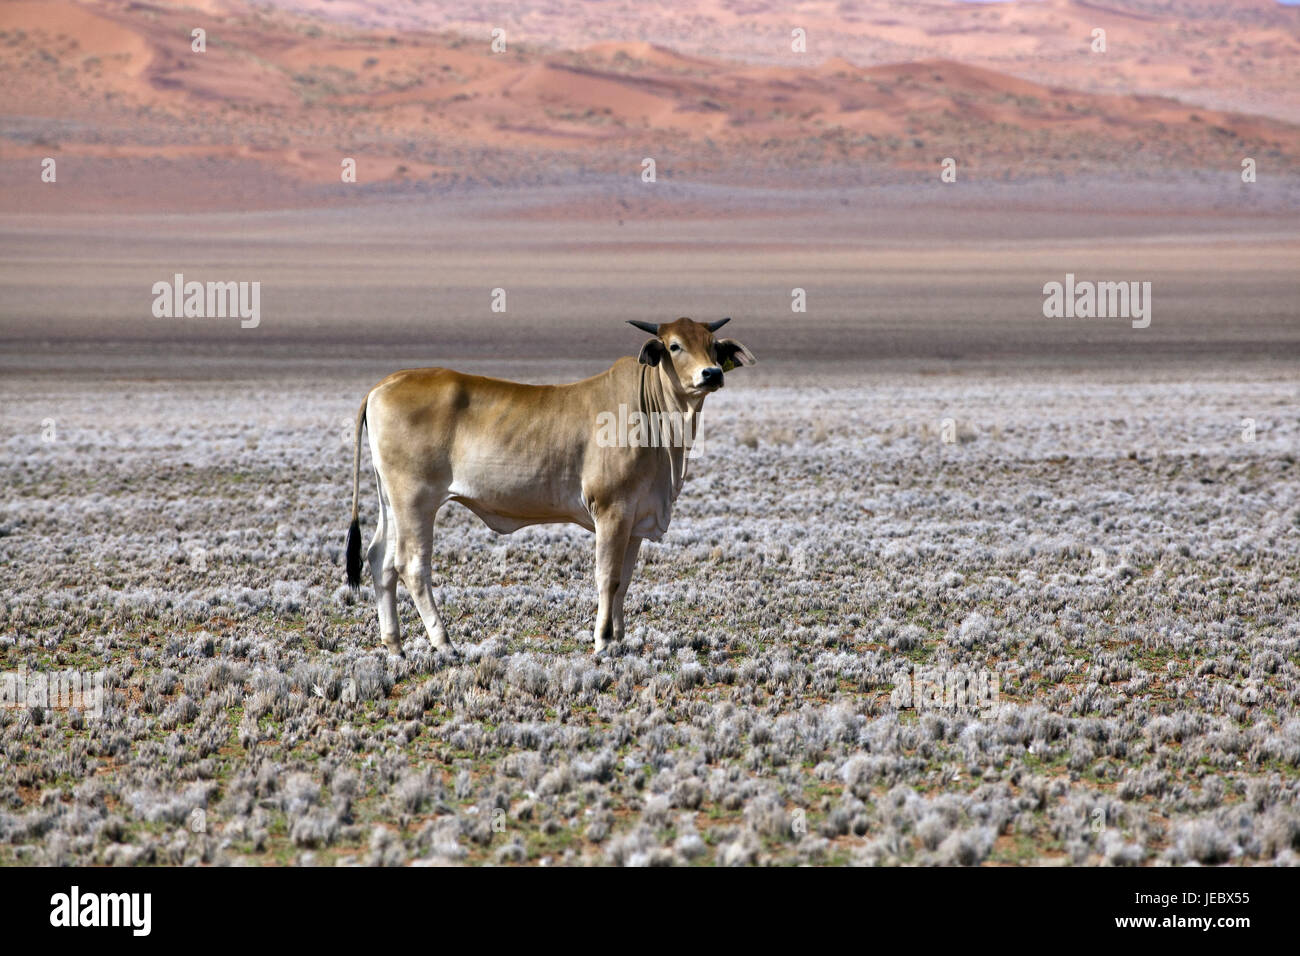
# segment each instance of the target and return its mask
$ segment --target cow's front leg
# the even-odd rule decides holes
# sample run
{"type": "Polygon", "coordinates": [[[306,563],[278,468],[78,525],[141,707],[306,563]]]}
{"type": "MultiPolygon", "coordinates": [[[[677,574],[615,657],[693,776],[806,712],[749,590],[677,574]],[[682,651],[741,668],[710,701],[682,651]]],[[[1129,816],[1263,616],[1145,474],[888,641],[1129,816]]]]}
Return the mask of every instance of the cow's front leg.
{"type": "Polygon", "coordinates": [[[607,514],[596,517],[596,581],[598,596],[598,608],[594,631],[594,645],[597,653],[603,650],[607,643],[621,637],[621,628],[615,633],[615,610],[620,599],[624,563],[628,550],[630,534],[630,523],[622,514],[607,514]]]}
{"type": "Polygon", "coordinates": [[[624,605],[626,594],[634,571],[640,547],[643,539],[637,536],[631,536],[625,551],[620,575],[619,586],[615,594],[613,614],[613,641],[622,641],[625,633],[624,605]]]}

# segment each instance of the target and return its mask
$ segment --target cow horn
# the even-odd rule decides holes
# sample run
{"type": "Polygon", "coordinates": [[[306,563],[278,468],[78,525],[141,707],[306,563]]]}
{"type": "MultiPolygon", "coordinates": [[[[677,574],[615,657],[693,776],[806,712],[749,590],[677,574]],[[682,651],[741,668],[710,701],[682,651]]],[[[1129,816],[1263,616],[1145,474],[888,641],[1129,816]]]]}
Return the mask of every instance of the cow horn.
{"type": "Polygon", "coordinates": [[[707,326],[710,332],[715,332],[725,324],[730,321],[730,317],[725,317],[715,322],[709,323],[707,326]]]}
{"type": "Polygon", "coordinates": [[[641,330],[656,336],[659,334],[659,325],[637,320],[628,320],[628,323],[641,330]]]}

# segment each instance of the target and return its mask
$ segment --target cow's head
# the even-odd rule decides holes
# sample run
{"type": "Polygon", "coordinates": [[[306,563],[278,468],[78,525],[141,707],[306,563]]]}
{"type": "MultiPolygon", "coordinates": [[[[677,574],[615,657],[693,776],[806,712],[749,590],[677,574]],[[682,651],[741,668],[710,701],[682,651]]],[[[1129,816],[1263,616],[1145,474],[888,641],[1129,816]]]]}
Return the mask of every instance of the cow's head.
{"type": "Polygon", "coordinates": [[[724,383],[724,373],[738,366],[756,364],[756,358],[737,340],[715,338],[714,332],[727,322],[729,317],[710,323],[702,323],[683,317],[673,322],[658,325],[629,319],[630,324],[654,336],[641,349],[639,360],[642,364],[660,367],[671,374],[677,386],[691,396],[700,398],[721,388],[724,383]]]}

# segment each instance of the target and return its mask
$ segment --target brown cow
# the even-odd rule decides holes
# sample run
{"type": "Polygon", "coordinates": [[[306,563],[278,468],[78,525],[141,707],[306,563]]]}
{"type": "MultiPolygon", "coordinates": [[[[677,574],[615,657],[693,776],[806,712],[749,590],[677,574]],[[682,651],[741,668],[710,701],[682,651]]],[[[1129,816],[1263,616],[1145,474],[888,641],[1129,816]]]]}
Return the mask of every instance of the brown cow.
{"type": "Polygon", "coordinates": [[[681,489],[705,397],[723,386],[725,371],[756,361],[742,343],[712,335],[727,319],[705,324],[684,318],[658,326],[636,321],[630,323],[652,335],[635,358],[623,357],[604,373],[567,385],[529,385],[437,368],[397,371],[370,390],[360,408],[356,425],[352,519],[347,541],[347,578],[354,591],[360,585],[361,559],[358,511],[361,429],[367,426],[379,498],[379,522],[367,555],[376,590],[381,637],[390,653],[402,653],[395,593],[399,578],[412,595],[433,646],[453,650],[431,588],[431,565],[434,518],[448,500],[465,505],[494,531],[504,534],[538,523],[575,523],[596,534],[596,581],[600,600],[593,634],[596,652],[624,635],[623,603],[642,539],[659,540],[668,527],[673,503],[681,489]]]}

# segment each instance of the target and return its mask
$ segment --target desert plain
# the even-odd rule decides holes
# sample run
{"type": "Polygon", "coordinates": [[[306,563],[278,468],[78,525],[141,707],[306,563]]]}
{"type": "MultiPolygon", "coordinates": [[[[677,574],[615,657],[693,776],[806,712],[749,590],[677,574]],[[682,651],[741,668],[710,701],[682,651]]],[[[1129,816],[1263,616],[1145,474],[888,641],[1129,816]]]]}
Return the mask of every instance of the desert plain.
{"type": "MultiPolygon", "coordinates": [[[[1295,865],[1300,851],[1300,354],[1295,12],[1269,4],[1122,3],[803,5],[811,56],[792,55],[784,10],[720,3],[683,4],[664,15],[483,6],[472,18],[444,4],[80,4],[8,3],[0,14],[6,101],[0,159],[0,660],[5,675],[69,672],[102,676],[100,707],[0,706],[0,862],[11,864],[439,864],[1295,865]],[[592,656],[592,539],[578,528],[544,525],[501,538],[453,505],[436,522],[434,576],[458,656],[433,651],[403,590],[404,658],[382,651],[367,571],[359,595],[345,587],[341,555],[350,506],[353,414],[367,389],[394,368],[436,365],[539,383],[577,380],[641,346],[626,320],[664,321],[718,318],[759,357],[706,402],[698,456],[663,542],[646,547],[628,596],[628,639],[606,656],[592,656]],[[189,280],[260,282],[260,320],[154,316],[152,287],[180,272],[189,280]],[[1150,283],[1150,320],[1045,317],[1044,285],[1066,279],[1150,283]],[[1087,49],[1092,24],[1108,27],[1114,57],[1100,70],[1087,49]],[[191,53],[190,27],[207,24],[209,52],[191,53]],[[498,22],[513,42],[499,55],[487,45],[498,22]],[[339,181],[344,157],[357,159],[357,183],[339,181]]],[[[374,488],[362,474],[362,530],[375,528],[374,488]]]]}

